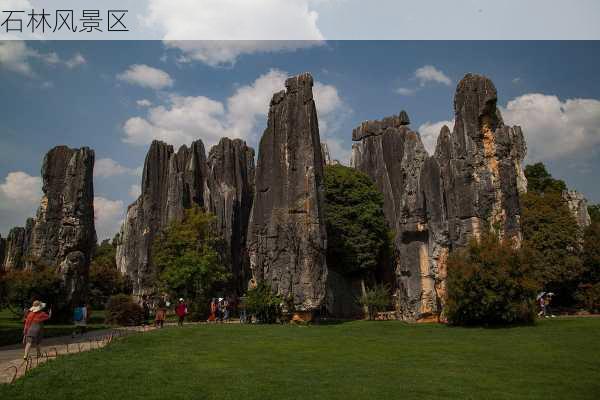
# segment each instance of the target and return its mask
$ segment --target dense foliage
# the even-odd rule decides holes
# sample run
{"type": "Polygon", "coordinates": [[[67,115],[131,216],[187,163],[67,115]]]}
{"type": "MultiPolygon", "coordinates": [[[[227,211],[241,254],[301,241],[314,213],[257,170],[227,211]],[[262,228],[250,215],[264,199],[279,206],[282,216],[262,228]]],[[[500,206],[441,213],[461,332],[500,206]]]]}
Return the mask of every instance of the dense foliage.
{"type": "Polygon", "coordinates": [[[3,304],[13,311],[17,315],[21,315],[24,309],[30,307],[33,300],[39,300],[45,302],[47,306],[55,311],[55,319],[60,319],[56,311],[64,309],[64,301],[66,294],[61,277],[57,274],[53,268],[40,268],[34,272],[30,270],[22,270],[10,271],[2,276],[4,295],[3,304]]]}
{"type": "Polygon", "coordinates": [[[89,301],[91,306],[95,308],[104,308],[110,296],[120,293],[130,294],[132,289],[129,280],[118,271],[115,258],[116,252],[116,246],[108,240],[104,240],[100,245],[97,245],[91,262],[89,276],[89,301]]]}
{"type": "Polygon", "coordinates": [[[582,307],[590,311],[596,312],[600,312],[600,222],[595,221],[585,230],[584,237],[584,241],[582,253],[583,271],[576,297],[582,307]]]}
{"type": "Polygon", "coordinates": [[[574,304],[574,295],[583,272],[583,266],[580,255],[582,233],[562,196],[563,191],[566,187],[563,181],[554,179],[546,170],[542,163],[526,166],[525,171],[528,181],[529,192],[521,196],[523,245],[530,251],[534,268],[534,274],[544,290],[553,292],[557,295],[554,300],[555,305],[570,306],[574,304]]]}
{"type": "Polygon", "coordinates": [[[526,166],[524,171],[527,179],[528,193],[545,193],[550,192],[561,193],[567,189],[565,182],[561,180],[554,179],[548,171],[543,163],[539,162],[535,164],[526,166]]]}
{"type": "Polygon", "coordinates": [[[346,274],[374,271],[385,256],[390,250],[390,233],[384,217],[383,208],[383,195],[379,192],[370,178],[360,171],[339,165],[325,167],[325,217],[328,243],[327,262],[328,266],[346,274]]]}
{"type": "Polygon", "coordinates": [[[214,222],[214,217],[196,207],[187,210],[184,219],[180,222],[173,222],[155,241],[152,248],[152,261],[157,270],[159,286],[157,290],[168,293],[174,298],[182,297],[189,301],[192,309],[198,311],[200,307],[205,312],[210,299],[218,289],[228,282],[230,276],[217,249],[221,248],[221,239],[215,235],[214,222]]]}
{"type": "Polygon", "coordinates": [[[140,325],[144,319],[144,311],[142,307],[133,300],[131,296],[124,294],[118,294],[110,297],[107,304],[105,322],[108,324],[113,324],[127,326],[131,326],[140,325]]]}
{"type": "Polygon", "coordinates": [[[390,305],[391,301],[389,285],[376,285],[371,288],[366,289],[365,291],[358,300],[358,302],[366,311],[366,319],[373,320],[378,312],[385,311],[390,305]]]}
{"type": "Polygon", "coordinates": [[[535,297],[539,287],[535,279],[533,279],[531,260],[527,250],[513,248],[511,244],[502,242],[495,236],[490,234],[482,237],[479,241],[473,239],[466,249],[452,253],[448,261],[446,312],[449,323],[456,325],[493,325],[523,323],[528,323],[534,320],[536,308],[535,297]]]}
{"type": "Polygon", "coordinates": [[[247,312],[255,317],[258,322],[270,324],[276,322],[282,316],[282,307],[283,299],[274,293],[269,285],[264,283],[259,283],[256,288],[249,289],[246,296],[246,306],[247,312]]]}

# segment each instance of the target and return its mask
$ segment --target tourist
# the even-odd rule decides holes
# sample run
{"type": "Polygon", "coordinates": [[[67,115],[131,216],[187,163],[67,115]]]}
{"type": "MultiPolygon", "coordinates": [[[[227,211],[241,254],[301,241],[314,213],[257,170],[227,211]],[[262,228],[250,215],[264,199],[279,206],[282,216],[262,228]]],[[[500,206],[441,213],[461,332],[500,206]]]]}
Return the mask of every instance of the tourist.
{"type": "Polygon", "coordinates": [[[215,298],[212,298],[210,304],[210,313],[209,315],[208,322],[215,322],[217,317],[218,308],[217,306],[217,302],[215,298]]]}
{"type": "Polygon", "coordinates": [[[229,322],[229,315],[230,307],[230,303],[227,298],[224,298],[222,303],[223,313],[223,322],[229,322]]]}
{"type": "Polygon", "coordinates": [[[144,297],[142,303],[143,312],[144,318],[143,324],[145,325],[148,324],[148,323],[150,319],[150,307],[146,298],[147,297],[144,297]]]}
{"type": "Polygon", "coordinates": [[[188,313],[187,305],[185,303],[183,298],[180,298],[175,310],[176,314],[178,317],[178,324],[179,326],[183,326],[184,321],[185,317],[188,313]]]}
{"type": "Polygon", "coordinates": [[[25,345],[25,353],[23,359],[28,360],[30,350],[32,345],[36,347],[37,354],[38,358],[41,354],[41,350],[40,346],[43,332],[43,323],[50,318],[49,314],[43,311],[46,305],[42,301],[35,300],[28,312],[25,318],[23,334],[23,341],[25,345]]]}
{"type": "Polygon", "coordinates": [[[73,338],[78,334],[83,336],[85,333],[87,324],[88,316],[88,309],[86,304],[81,304],[74,308],[73,319],[75,327],[74,331],[72,335],[73,338]]]}
{"type": "Polygon", "coordinates": [[[546,318],[551,317],[551,318],[555,318],[555,316],[552,312],[550,305],[551,304],[554,293],[550,292],[546,294],[545,299],[545,312],[546,318]]]}
{"type": "Polygon", "coordinates": [[[546,292],[541,292],[537,297],[538,305],[539,303],[540,310],[537,314],[539,318],[544,317],[548,318],[547,317],[546,310],[546,300],[545,295],[546,297],[546,292]]]}
{"type": "Polygon", "coordinates": [[[240,323],[244,324],[245,323],[247,322],[246,303],[245,305],[246,300],[246,296],[242,296],[238,304],[239,313],[240,319],[240,323]]]}
{"type": "Polygon", "coordinates": [[[163,301],[161,299],[158,304],[157,308],[155,312],[155,326],[158,328],[163,328],[166,317],[167,310],[163,301]]]}

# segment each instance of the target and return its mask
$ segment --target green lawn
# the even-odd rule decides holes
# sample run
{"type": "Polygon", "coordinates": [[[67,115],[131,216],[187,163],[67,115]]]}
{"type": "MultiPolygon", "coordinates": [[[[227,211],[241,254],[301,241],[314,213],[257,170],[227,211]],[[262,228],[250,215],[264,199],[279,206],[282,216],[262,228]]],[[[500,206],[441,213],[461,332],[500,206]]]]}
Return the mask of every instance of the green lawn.
{"type": "Polygon", "coordinates": [[[36,369],[13,385],[0,387],[0,399],[312,399],[523,399],[597,399],[600,392],[600,318],[582,318],[543,321],[535,326],[500,329],[452,328],[439,325],[410,325],[398,322],[353,322],[336,325],[308,326],[256,326],[222,325],[175,327],[126,338],[104,349],[61,358],[36,369]]]}
{"type": "MultiPolygon", "coordinates": [[[[2,346],[21,343],[22,339],[23,324],[22,320],[6,309],[0,311],[0,346],[2,346]]],[[[54,337],[72,334],[74,326],[69,324],[61,325],[46,324],[44,328],[44,337],[54,337]]],[[[93,311],[91,315],[91,320],[88,325],[88,329],[92,330],[108,328],[108,326],[103,324],[104,316],[104,311],[93,311]]]]}

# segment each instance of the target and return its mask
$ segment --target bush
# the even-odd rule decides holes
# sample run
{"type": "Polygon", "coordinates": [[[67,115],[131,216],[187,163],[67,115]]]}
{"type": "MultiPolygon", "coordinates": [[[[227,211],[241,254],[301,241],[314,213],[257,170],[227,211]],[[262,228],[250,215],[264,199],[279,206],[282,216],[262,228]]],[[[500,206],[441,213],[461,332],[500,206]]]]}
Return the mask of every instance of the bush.
{"type": "Polygon", "coordinates": [[[581,306],[588,311],[594,313],[600,312],[600,282],[593,284],[582,284],[576,294],[576,298],[581,306]]]}
{"type": "Polygon", "coordinates": [[[257,287],[248,291],[246,299],[246,304],[247,312],[252,315],[261,323],[273,324],[282,316],[282,310],[281,308],[282,300],[281,296],[274,294],[270,286],[261,282],[257,287]]]}
{"type": "Polygon", "coordinates": [[[370,320],[374,319],[377,312],[385,311],[389,306],[391,301],[390,294],[390,289],[388,285],[378,285],[366,290],[358,300],[358,302],[367,312],[366,318],[370,320]]]}
{"type": "Polygon", "coordinates": [[[22,310],[29,307],[33,300],[39,300],[45,302],[53,311],[53,321],[61,320],[64,315],[66,293],[60,275],[56,273],[54,269],[50,268],[41,268],[35,272],[27,270],[17,270],[6,273],[3,278],[3,282],[5,297],[2,302],[11,309],[18,315],[21,316],[22,310]]]}
{"type": "Polygon", "coordinates": [[[525,250],[515,249],[508,243],[501,242],[496,236],[489,234],[482,237],[480,241],[472,240],[466,249],[453,253],[448,260],[447,292],[446,311],[449,323],[456,325],[494,325],[524,323],[534,322],[536,307],[535,296],[540,288],[533,276],[529,253],[525,250]]]}
{"type": "Polygon", "coordinates": [[[144,319],[144,310],[140,305],[134,302],[131,296],[123,294],[120,294],[111,296],[108,302],[106,310],[106,318],[105,322],[108,324],[129,326],[140,325],[144,319]]]}

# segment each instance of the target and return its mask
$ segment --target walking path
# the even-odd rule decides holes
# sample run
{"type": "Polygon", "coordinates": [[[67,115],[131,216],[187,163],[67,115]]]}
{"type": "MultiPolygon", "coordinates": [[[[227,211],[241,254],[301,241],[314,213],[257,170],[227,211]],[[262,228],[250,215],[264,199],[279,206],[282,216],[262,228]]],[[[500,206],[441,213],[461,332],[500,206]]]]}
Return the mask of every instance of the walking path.
{"type": "Polygon", "coordinates": [[[40,356],[36,355],[36,349],[32,348],[29,360],[23,360],[23,344],[18,344],[0,347],[0,384],[5,383],[9,383],[22,376],[29,370],[50,360],[59,356],[81,352],[104,347],[115,338],[137,333],[141,333],[157,329],[153,326],[137,326],[133,327],[122,327],[111,329],[92,331],[88,332],[83,335],[79,335],[74,338],[71,336],[62,336],[45,339],[42,343],[40,356]]]}

